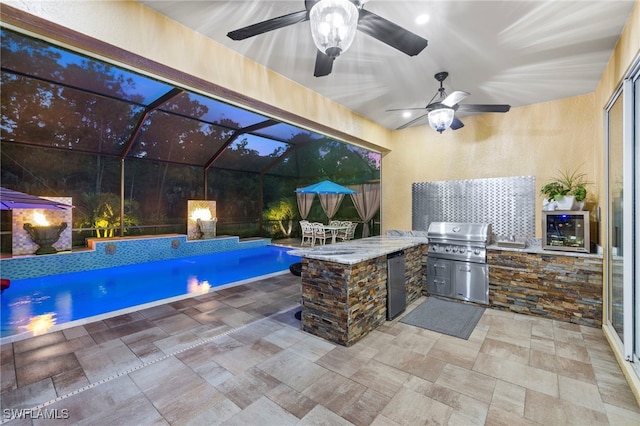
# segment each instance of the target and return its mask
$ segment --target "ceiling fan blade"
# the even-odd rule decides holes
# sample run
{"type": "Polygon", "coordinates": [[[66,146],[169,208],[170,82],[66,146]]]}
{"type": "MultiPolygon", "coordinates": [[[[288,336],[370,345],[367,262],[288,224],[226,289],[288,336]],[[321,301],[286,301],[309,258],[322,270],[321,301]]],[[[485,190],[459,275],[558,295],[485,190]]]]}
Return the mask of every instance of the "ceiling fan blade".
{"type": "Polygon", "coordinates": [[[400,130],[409,127],[420,120],[428,115],[428,113],[426,113],[408,122],[397,128],[396,129],[396,130],[400,130]]]}
{"type": "Polygon", "coordinates": [[[384,110],[387,112],[404,111],[422,110],[426,109],[424,108],[426,107],[418,107],[416,108],[406,108],[396,109],[392,109],[384,110]]]}
{"type": "Polygon", "coordinates": [[[510,105],[502,104],[485,104],[481,105],[479,104],[475,105],[471,104],[460,104],[457,110],[463,112],[491,112],[504,113],[510,111],[510,105]]]}
{"type": "Polygon", "coordinates": [[[308,11],[304,10],[264,21],[236,30],[232,31],[227,34],[228,37],[234,40],[243,40],[257,35],[305,21],[309,19],[308,11]]]}
{"type": "Polygon", "coordinates": [[[335,58],[329,56],[325,54],[319,50],[317,51],[314,74],[315,77],[319,77],[328,75],[332,72],[332,68],[335,58]]]}
{"type": "Polygon", "coordinates": [[[449,107],[452,107],[460,102],[470,95],[470,93],[462,91],[454,91],[445,98],[441,103],[449,107]]]}
{"type": "Polygon", "coordinates": [[[359,14],[358,29],[359,30],[396,49],[401,51],[407,55],[414,56],[421,52],[428,44],[427,40],[377,15],[360,8],[359,14]]]}
{"type": "Polygon", "coordinates": [[[464,125],[458,118],[454,116],[454,118],[450,127],[452,130],[456,130],[460,128],[464,127],[464,125]]]}

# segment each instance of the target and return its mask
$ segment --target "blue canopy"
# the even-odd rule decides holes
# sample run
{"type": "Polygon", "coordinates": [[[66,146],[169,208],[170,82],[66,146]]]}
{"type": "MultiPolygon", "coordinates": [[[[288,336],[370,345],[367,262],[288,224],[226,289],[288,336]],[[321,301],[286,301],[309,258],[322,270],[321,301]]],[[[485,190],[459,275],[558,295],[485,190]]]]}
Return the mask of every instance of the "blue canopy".
{"type": "Polygon", "coordinates": [[[329,220],[334,216],[345,194],[353,194],[358,193],[351,189],[327,180],[302,188],[296,190],[299,208],[302,218],[306,218],[310,208],[314,195],[317,194],[320,200],[321,205],[329,220]]]}
{"type": "Polygon", "coordinates": [[[300,193],[325,194],[355,194],[356,191],[333,182],[328,180],[326,180],[321,182],[302,188],[297,189],[295,192],[300,193]]]}

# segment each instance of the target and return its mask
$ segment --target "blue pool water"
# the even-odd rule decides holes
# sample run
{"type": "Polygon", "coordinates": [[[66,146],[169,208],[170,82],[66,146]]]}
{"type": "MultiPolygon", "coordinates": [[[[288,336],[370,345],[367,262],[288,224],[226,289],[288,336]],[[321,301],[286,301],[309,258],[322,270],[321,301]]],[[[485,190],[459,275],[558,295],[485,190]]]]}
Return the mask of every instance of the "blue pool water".
{"type": "Polygon", "coordinates": [[[1,338],[23,333],[39,334],[48,327],[152,302],[187,294],[206,294],[210,289],[227,284],[288,270],[290,264],[301,261],[299,257],[286,254],[289,249],[275,246],[265,246],[192,257],[145,263],[114,268],[71,273],[44,277],[12,281],[10,287],[1,294],[1,338]]]}

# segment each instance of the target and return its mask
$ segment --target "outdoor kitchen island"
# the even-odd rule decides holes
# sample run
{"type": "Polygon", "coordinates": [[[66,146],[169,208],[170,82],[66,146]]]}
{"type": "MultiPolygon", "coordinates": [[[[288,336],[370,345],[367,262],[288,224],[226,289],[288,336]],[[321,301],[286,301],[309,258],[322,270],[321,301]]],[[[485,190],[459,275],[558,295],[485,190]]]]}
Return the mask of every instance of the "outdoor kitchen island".
{"type": "Polygon", "coordinates": [[[377,236],[334,244],[298,249],[288,252],[302,257],[302,303],[301,326],[304,331],[345,346],[350,346],[384,323],[387,317],[387,255],[403,251],[405,260],[405,284],[407,305],[419,297],[425,287],[425,275],[427,248],[427,239],[415,237],[377,236]]]}

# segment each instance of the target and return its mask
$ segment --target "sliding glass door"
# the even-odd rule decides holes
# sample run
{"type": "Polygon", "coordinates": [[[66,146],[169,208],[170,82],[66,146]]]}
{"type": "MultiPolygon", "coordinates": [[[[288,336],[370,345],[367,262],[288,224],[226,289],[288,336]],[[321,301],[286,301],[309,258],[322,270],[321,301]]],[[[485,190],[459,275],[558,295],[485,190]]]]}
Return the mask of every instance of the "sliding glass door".
{"type": "Polygon", "coordinates": [[[640,284],[638,284],[640,267],[640,245],[637,240],[640,235],[640,226],[638,220],[640,209],[640,189],[639,180],[640,150],[638,146],[640,131],[640,60],[624,81],[622,86],[613,98],[606,111],[607,139],[607,243],[606,258],[608,275],[606,280],[607,298],[607,323],[615,332],[626,359],[634,362],[634,367],[639,370],[638,363],[640,356],[640,284]]]}
{"type": "Polygon", "coordinates": [[[624,343],[624,282],[623,278],[624,254],[623,189],[624,185],[623,162],[623,94],[620,90],[609,108],[607,114],[608,140],[608,245],[608,286],[609,320],[620,340],[624,343]]]}

